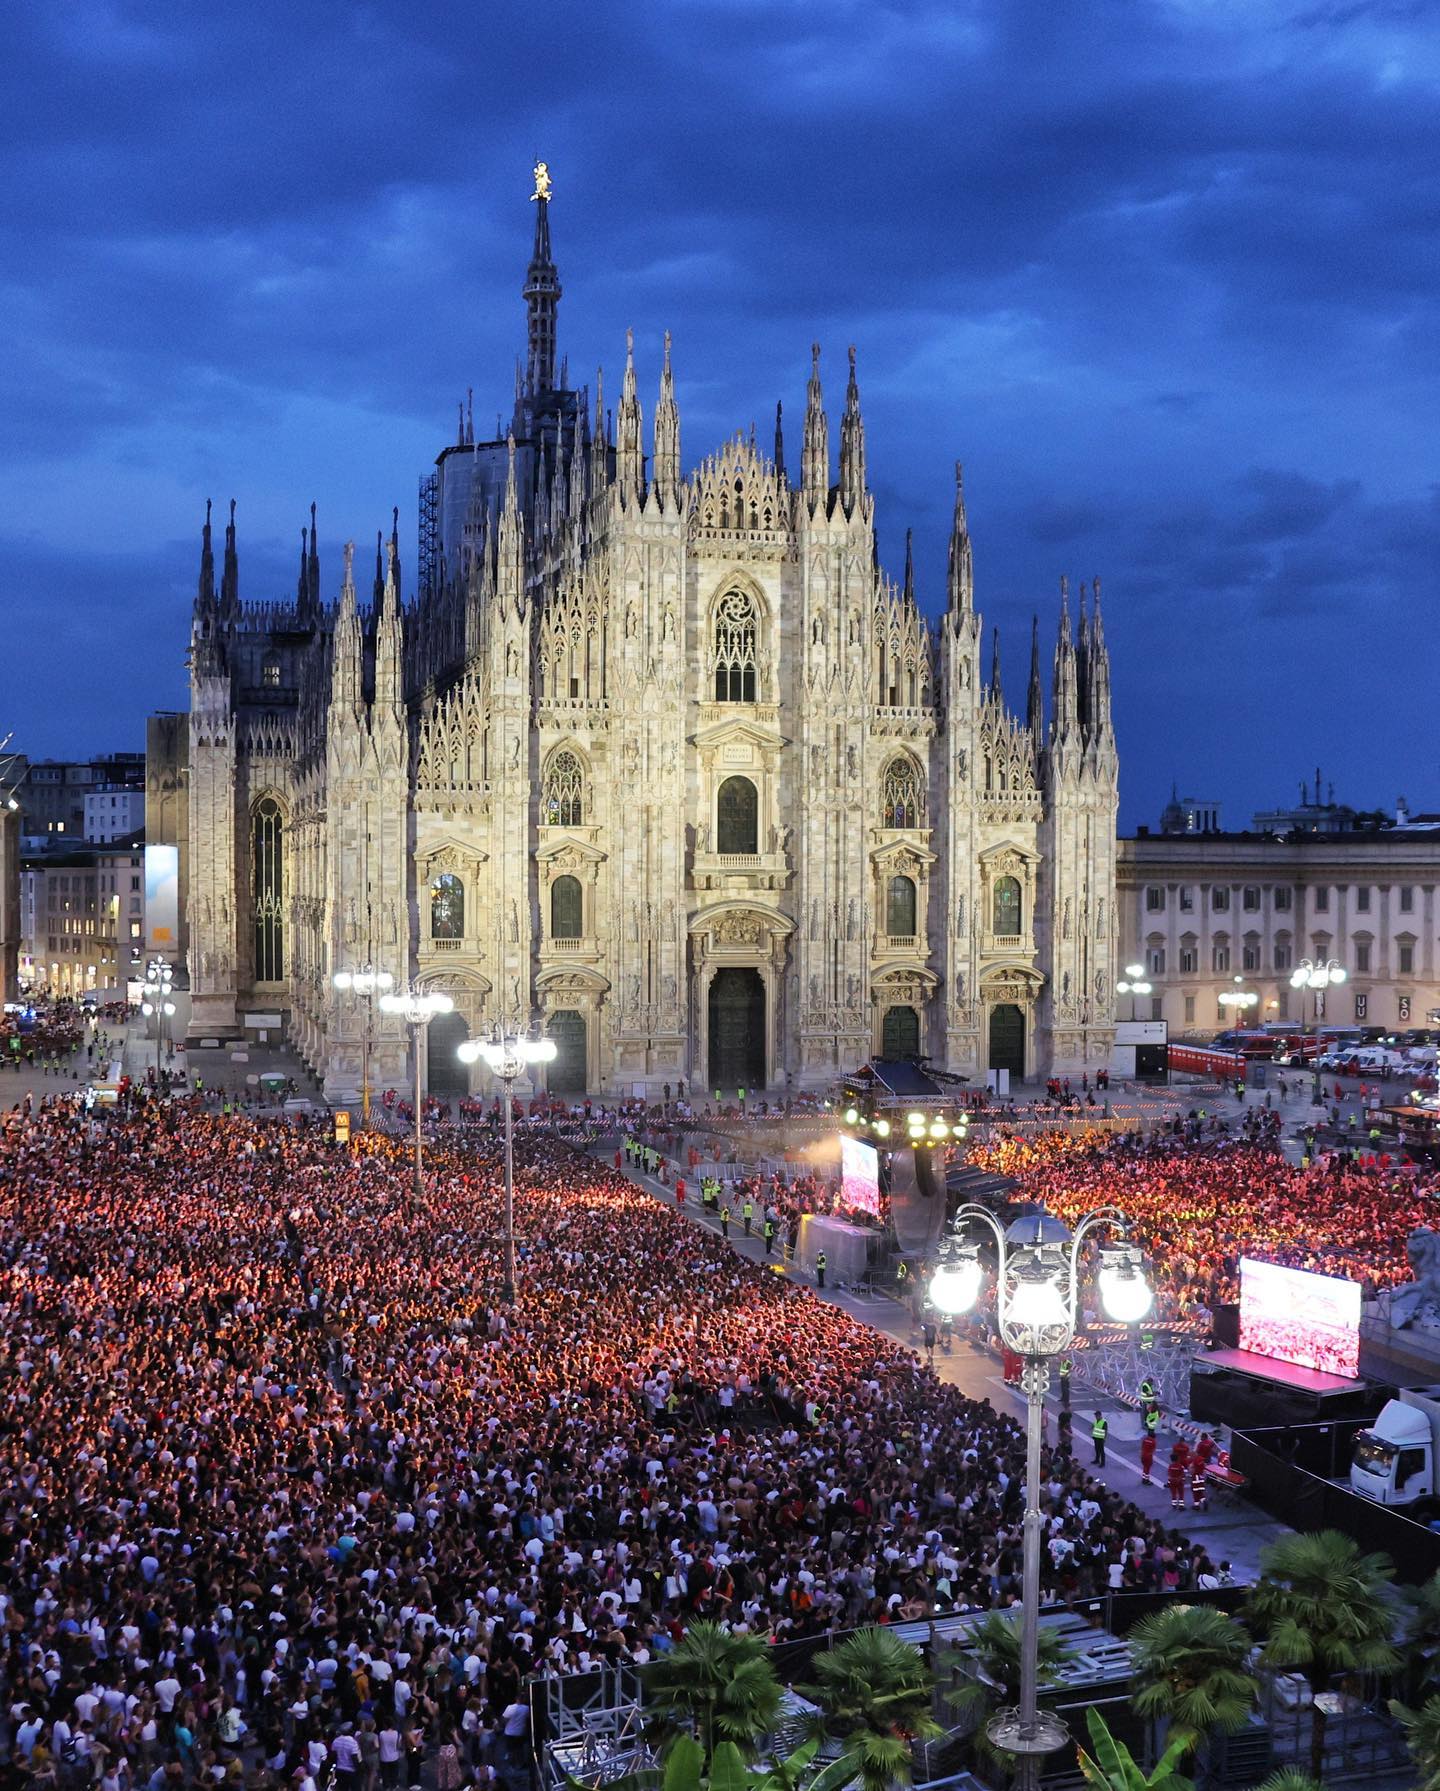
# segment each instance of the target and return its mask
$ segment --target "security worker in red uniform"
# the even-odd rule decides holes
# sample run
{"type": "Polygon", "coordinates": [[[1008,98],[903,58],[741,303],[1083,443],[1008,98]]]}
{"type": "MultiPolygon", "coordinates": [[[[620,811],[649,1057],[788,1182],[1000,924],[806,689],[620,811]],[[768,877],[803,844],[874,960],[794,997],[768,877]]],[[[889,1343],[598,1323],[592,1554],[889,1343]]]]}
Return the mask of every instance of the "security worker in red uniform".
{"type": "Polygon", "coordinates": [[[1190,1463],[1190,1451],[1182,1438],[1177,1440],[1172,1450],[1167,1469],[1167,1484],[1173,1510],[1183,1510],[1185,1506],[1185,1492],[1187,1473],[1190,1463]]]}

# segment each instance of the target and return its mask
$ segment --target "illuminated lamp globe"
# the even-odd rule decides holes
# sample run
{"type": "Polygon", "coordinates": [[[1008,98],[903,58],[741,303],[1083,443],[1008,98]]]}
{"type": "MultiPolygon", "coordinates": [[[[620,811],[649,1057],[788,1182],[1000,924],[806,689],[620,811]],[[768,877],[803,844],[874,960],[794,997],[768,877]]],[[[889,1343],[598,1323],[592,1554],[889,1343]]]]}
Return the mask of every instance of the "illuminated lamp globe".
{"type": "Polygon", "coordinates": [[[546,1063],[553,1061],[557,1056],[558,1048],[553,1038],[545,1037],[536,1042],[530,1054],[535,1062],[546,1063]]]}
{"type": "Polygon", "coordinates": [[[843,1114],[844,1122],[848,1125],[853,1125],[857,1123],[859,1117],[858,1110],[853,1106],[847,1108],[843,1114]]]}
{"type": "Polygon", "coordinates": [[[952,1316],[969,1311],[978,1300],[983,1281],[983,1272],[980,1264],[975,1258],[965,1258],[957,1262],[944,1262],[938,1266],[930,1282],[929,1295],[932,1304],[943,1314],[952,1316]]]}
{"type": "Polygon", "coordinates": [[[1132,1270],[1105,1268],[1100,1271],[1099,1284],[1102,1301],[1108,1315],[1119,1324],[1130,1324],[1138,1322],[1147,1316],[1153,1304],[1153,1290],[1142,1275],[1132,1270]]]}
{"type": "Polygon", "coordinates": [[[1021,1279],[1009,1297],[1004,1318],[1011,1324],[1033,1330],[1066,1325],[1070,1320],[1070,1313],[1060,1289],[1053,1280],[1043,1277],[1021,1279]]]}
{"type": "Polygon", "coordinates": [[[948,1136],[949,1129],[943,1121],[937,1120],[931,1127],[932,1136],[938,1139],[942,1139],[948,1136]]]}
{"type": "Polygon", "coordinates": [[[925,1123],[925,1116],[923,1112],[913,1111],[908,1116],[908,1125],[913,1128],[918,1127],[923,1127],[925,1123]]]}
{"type": "Polygon", "coordinates": [[[891,1129],[889,1121],[883,1118],[879,1118],[875,1124],[875,1130],[878,1136],[883,1137],[888,1137],[891,1129]]]}

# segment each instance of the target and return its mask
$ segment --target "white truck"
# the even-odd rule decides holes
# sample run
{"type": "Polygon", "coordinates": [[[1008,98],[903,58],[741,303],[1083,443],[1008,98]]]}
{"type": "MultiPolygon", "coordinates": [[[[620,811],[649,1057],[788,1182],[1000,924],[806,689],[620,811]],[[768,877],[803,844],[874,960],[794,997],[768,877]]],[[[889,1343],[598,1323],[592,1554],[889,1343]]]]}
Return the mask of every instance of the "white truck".
{"type": "Polygon", "coordinates": [[[1440,1478],[1436,1478],[1440,1455],[1440,1386],[1401,1391],[1398,1397],[1388,1400],[1374,1421],[1355,1435],[1350,1476],[1351,1489],[1379,1504],[1420,1514],[1440,1509],[1440,1478]]]}

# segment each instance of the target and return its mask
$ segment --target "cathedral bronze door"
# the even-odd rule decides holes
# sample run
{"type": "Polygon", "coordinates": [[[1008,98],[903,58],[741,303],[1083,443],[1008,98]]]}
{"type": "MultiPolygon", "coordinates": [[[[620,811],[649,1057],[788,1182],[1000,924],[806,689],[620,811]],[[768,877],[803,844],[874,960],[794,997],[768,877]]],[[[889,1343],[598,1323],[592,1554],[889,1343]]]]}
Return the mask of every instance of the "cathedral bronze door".
{"type": "Polygon", "coordinates": [[[709,992],[709,1082],[712,1090],[734,1091],[742,1087],[751,1092],[764,1088],[766,1080],[766,997],[763,979],[757,969],[725,966],[714,973],[709,992]]]}
{"type": "Polygon", "coordinates": [[[452,1012],[436,1016],[425,1030],[427,1050],[427,1093],[442,1099],[469,1095],[469,1071],[457,1056],[458,1047],[470,1036],[467,1024],[461,1013],[452,1012]]]}
{"type": "Polygon", "coordinates": [[[584,1094],[587,1084],[587,1031],[585,1016],[576,1010],[559,1010],[550,1017],[546,1030],[556,1046],[557,1054],[547,1073],[547,1088],[551,1094],[584,1094]]]}
{"type": "Polygon", "coordinates": [[[1014,1004],[998,1004],[992,1008],[990,1018],[990,1036],[989,1067],[993,1070],[1008,1070],[1013,1078],[1023,1078],[1025,1063],[1025,1017],[1021,1008],[1014,1004]]]}

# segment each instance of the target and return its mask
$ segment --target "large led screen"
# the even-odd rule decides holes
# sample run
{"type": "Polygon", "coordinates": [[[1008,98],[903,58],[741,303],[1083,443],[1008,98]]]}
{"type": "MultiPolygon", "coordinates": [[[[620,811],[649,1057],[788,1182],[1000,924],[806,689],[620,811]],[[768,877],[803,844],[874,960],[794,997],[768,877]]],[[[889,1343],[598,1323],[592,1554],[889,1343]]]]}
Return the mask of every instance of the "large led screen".
{"type": "Polygon", "coordinates": [[[1360,1283],[1242,1257],[1240,1263],[1239,1348],[1296,1365],[1350,1378],[1358,1377],[1362,1289],[1360,1283]]]}
{"type": "Polygon", "coordinates": [[[849,1136],[841,1135],[842,1206],[878,1217],[880,1213],[880,1199],[877,1150],[872,1146],[849,1136]]]}

